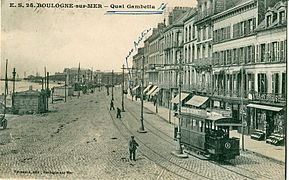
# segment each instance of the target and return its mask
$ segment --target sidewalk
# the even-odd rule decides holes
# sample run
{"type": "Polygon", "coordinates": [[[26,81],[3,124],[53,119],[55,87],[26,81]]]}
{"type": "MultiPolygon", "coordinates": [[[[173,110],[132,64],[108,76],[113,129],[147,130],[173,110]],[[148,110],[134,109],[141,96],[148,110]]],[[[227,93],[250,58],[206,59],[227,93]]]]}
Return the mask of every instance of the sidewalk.
{"type": "MultiPolygon", "coordinates": [[[[245,150],[250,151],[259,155],[272,159],[286,163],[285,162],[285,146],[276,146],[269,144],[268,145],[265,141],[261,141],[253,140],[248,135],[244,135],[244,146],[245,150]]],[[[162,106],[158,106],[158,113],[155,113],[156,112],[156,108],[153,104],[153,102],[144,101],[144,107],[153,112],[158,116],[164,120],[165,121],[169,122],[169,110],[166,108],[162,106]]],[[[230,136],[232,137],[236,137],[240,138],[240,147],[241,149],[242,141],[242,135],[235,130],[234,130],[230,132],[230,136]]],[[[174,112],[172,110],[171,113],[171,123],[177,123],[178,119],[173,116],[174,112]]],[[[131,96],[128,95],[127,98],[131,100],[131,96]]],[[[136,102],[140,103],[140,99],[136,102]]]]}

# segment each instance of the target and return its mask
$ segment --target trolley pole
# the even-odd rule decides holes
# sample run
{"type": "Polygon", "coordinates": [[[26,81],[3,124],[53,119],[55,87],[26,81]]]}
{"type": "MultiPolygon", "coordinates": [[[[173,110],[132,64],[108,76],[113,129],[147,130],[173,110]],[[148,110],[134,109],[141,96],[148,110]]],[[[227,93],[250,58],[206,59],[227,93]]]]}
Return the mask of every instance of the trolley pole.
{"type": "Polygon", "coordinates": [[[142,72],[141,87],[141,113],[140,117],[141,125],[140,129],[139,129],[136,131],[140,133],[144,133],[148,132],[144,129],[143,116],[143,103],[144,97],[143,99],[144,84],[144,55],[142,58],[142,72]]]}
{"type": "Polygon", "coordinates": [[[122,112],[125,112],[124,105],[124,70],[125,68],[123,63],[122,68],[122,112]]]}

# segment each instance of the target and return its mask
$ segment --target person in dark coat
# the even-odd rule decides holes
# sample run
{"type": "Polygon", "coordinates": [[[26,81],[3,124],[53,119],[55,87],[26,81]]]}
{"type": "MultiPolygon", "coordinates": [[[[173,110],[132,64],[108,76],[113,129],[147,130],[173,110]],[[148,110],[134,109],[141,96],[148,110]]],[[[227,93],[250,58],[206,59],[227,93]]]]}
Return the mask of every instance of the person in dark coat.
{"type": "Polygon", "coordinates": [[[137,142],[134,140],[134,136],[131,136],[131,140],[129,142],[129,148],[130,160],[134,159],[132,160],[136,161],[136,158],[135,160],[137,146],[139,146],[137,142]]]}
{"type": "Polygon", "coordinates": [[[118,106],[117,109],[117,118],[121,118],[121,110],[118,106]]]}
{"type": "Polygon", "coordinates": [[[110,106],[110,110],[113,110],[111,109],[115,110],[113,100],[111,100],[110,106]]]}

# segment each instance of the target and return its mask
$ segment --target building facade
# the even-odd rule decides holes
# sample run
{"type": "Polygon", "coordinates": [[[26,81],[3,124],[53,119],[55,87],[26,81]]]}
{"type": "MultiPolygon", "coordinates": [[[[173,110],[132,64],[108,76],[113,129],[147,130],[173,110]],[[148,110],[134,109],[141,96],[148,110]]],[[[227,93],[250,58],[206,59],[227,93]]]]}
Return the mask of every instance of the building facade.
{"type": "Polygon", "coordinates": [[[246,134],[251,134],[257,130],[264,131],[266,138],[275,133],[284,135],[286,124],[286,98],[287,76],[286,72],[287,54],[287,2],[282,0],[198,0],[197,8],[176,8],[170,13],[167,25],[160,31],[154,30],[153,34],[145,41],[144,55],[146,62],[146,85],[151,84],[159,87],[159,104],[171,108],[171,102],[177,104],[179,100],[175,99],[181,85],[182,95],[189,94],[185,96],[189,102],[185,108],[197,108],[192,99],[203,100],[204,110],[209,108],[211,112],[218,112],[231,115],[235,123],[242,124],[246,134]],[[182,82],[178,82],[180,74],[182,82]]]}

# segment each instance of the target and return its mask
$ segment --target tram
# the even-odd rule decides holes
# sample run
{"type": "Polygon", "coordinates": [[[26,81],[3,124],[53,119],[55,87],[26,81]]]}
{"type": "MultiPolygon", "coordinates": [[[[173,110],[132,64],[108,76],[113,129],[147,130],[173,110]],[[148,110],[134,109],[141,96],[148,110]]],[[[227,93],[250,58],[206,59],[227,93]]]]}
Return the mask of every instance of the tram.
{"type": "Polygon", "coordinates": [[[191,114],[182,113],[181,118],[180,130],[181,132],[181,145],[183,145],[187,151],[192,152],[196,152],[216,161],[233,159],[240,154],[239,144],[240,142],[239,138],[231,137],[229,136],[229,132],[230,126],[236,125],[238,124],[232,124],[232,118],[219,115],[213,115],[209,113],[197,114],[191,114]]]}

